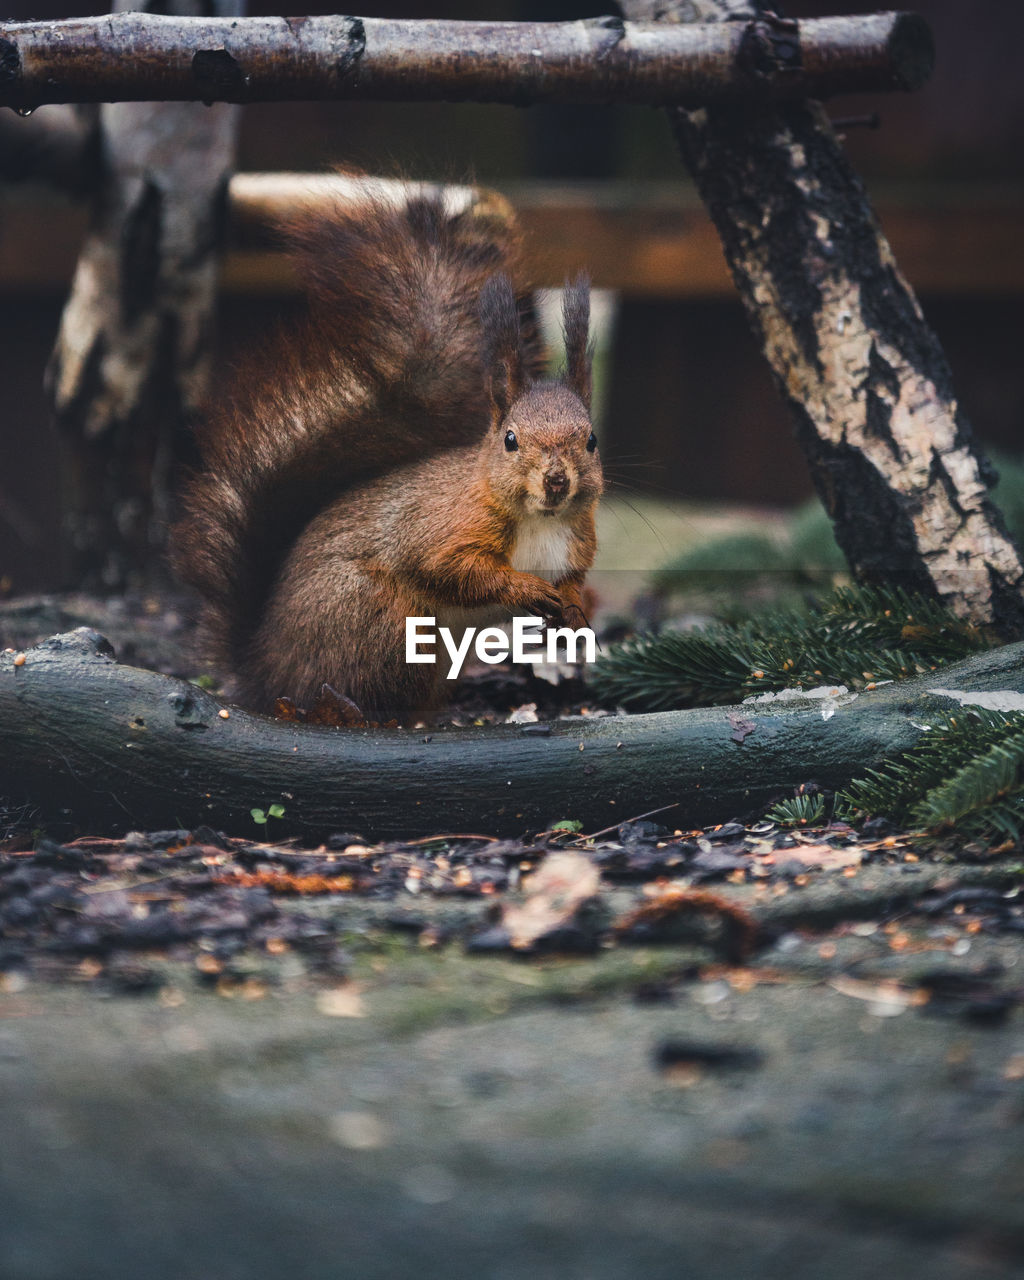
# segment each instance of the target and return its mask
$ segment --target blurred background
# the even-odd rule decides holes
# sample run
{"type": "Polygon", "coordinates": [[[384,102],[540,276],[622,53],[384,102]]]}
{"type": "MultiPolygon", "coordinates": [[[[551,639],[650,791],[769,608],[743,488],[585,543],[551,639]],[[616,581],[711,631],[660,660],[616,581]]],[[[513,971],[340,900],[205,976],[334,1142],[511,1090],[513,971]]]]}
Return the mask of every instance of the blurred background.
{"type": "MultiPolygon", "coordinates": [[[[523,212],[537,284],[556,286],[566,271],[585,265],[602,291],[603,338],[599,361],[601,450],[611,476],[639,513],[612,506],[608,536],[623,567],[653,568],[712,527],[773,527],[811,492],[804,463],[722,262],[715,234],[676,155],[663,112],[645,107],[531,107],[426,104],[312,103],[244,107],[238,168],[252,171],[323,170],[334,162],[425,178],[473,179],[506,191],[523,212]]],[[[961,401],[985,445],[1015,451],[1024,419],[1021,296],[1024,291],[1024,85],[1018,53],[1024,38],[1024,8],[1013,0],[990,0],[980,9],[957,0],[921,0],[914,6],[934,27],[939,57],[933,80],[919,94],[835,99],[828,110],[838,120],[878,113],[879,128],[850,123],[841,129],[904,269],[945,347],[961,401]]],[[[0,595],[69,587],[59,551],[54,448],[41,382],[86,219],[85,209],[39,186],[0,187],[0,387],[0,595]]],[[[236,243],[225,265],[218,366],[298,304],[292,283],[272,252],[236,243]]],[[[556,20],[600,14],[602,4],[525,0],[398,0],[367,2],[356,7],[365,16],[556,20]]],[[[56,18],[97,12],[96,5],[7,0],[8,18],[56,18]]],[[[879,6],[847,0],[789,0],[784,11],[798,17],[873,10],[879,6]]],[[[281,13],[278,0],[251,0],[252,14],[281,13]]],[[[304,2],[290,9],[315,14],[336,10],[304,2]]]]}

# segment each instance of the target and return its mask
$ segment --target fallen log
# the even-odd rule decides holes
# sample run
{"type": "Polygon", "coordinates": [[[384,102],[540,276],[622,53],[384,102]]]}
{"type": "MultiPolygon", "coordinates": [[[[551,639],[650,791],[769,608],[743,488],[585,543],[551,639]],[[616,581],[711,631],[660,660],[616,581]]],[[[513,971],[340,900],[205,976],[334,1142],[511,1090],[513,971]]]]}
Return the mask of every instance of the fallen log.
{"type": "Polygon", "coordinates": [[[935,55],[930,29],[922,17],[904,13],[813,19],[792,25],[781,39],[763,22],[668,27],[624,22],[617,16],[558,23],[515,23],[316,16],[307,17],[185,18],[143,13],[122,13],[111,16],[0,24],[0,103],[25,112],[45,103],[143,100],[229,102],[335,99],[486,101],[522,105],[544,101],[702,104],[722,100],[820,97],[844,92],[919,88],[929,77],[935,55]]]}
{"type": "Polygon", "coordinates": [[[555,819],[577,818],[588,832],[606,828],[642,812],[676,804],[668,816],[673,826],[688,827],[750,814],[812,779],[825,788],[839,787],[892,753],[910,747],[934,718],[961,705],[955,691],[1024,693],[1024,643],[1008,645],[943,668],[932,675],[829,701],[783,701],[623,717],[581,718],[544,725],[438,730],[348,730],[312,727],[244,713],[187,682],[118,664],[108,642],[85,628],[49,639],[24,654],[0,653],[0,797],[5,805],[31,807],[34,825],[100,834],[206,825],[234,834],[257,835],[251,810],[282,806],[270,834],[319,840],[333,832],[357,832],[369,838],[416,837],[457,830],[509,835],[546,830],[555,819]]]}

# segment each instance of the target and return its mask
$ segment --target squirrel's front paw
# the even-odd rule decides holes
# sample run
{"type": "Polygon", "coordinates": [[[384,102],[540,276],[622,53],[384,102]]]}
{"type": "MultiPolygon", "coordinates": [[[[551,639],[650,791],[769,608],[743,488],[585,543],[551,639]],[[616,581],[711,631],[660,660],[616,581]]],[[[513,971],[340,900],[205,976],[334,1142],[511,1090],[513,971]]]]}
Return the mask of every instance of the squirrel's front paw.
{"type": "Polygon", "coordinates": [[[524,592],[519,608],[532,615],[541,617],[549,624],[560,624],[563,617],[563,600],[558,589],[541,578],[537,578],[535,584],[531,582],[529,592],[524,592]]]}
{"type": "Polygon", "coordinates": [[[589,627],[589,621],[579,604],[563,602],[561,618],[561,625],[576,630],[589,627]]]}

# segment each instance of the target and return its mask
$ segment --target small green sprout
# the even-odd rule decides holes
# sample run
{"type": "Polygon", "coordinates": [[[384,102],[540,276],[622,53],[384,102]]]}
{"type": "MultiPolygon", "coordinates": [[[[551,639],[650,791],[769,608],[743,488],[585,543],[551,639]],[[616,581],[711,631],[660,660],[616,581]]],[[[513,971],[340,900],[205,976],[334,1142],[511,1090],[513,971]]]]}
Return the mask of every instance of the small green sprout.
{"type": "Polygon", "coordinates": [[[824,797],[819,794],[803,794],[780,801],[766,813],[767,819],[783,827],[813,826],[823,824],[826,820],[826,805],[824,797]]]}
{"type": "Polygon", "coordinates": [[[266,810],[259,808],[254,808],[250,810],[251,816],[256,824],[263,825],[267,823],[269,818],[279,818],[283,817],[285,813],[285,807],[276,803],[270,805],[266,810]]]}

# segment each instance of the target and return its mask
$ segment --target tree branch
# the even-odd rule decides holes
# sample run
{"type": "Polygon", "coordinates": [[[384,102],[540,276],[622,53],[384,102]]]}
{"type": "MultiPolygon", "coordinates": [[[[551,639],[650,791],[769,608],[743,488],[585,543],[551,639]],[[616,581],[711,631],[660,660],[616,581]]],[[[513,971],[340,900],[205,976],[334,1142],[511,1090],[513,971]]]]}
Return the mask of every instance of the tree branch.
{"type": "Polygon", "coordinates": [[[605,17],[562,23],[498,23],[346,17],[217,19],[120,12],[115,16],[0,25],[0,103],[23,109],[54,102],[153,100],[246,102],[301,99],[470,100],[525,104],[544,101],[667,103],[699,104],[739,98],[797,98],[863,90],[916,89],[929,77],[934,55],[930,29],[921,17],[900,13],[808,20],[779,31],[763,20],[725,25],[657,27],[605,17]]]}
{"type": "Polygon", "coordinates": [[[959,699],[934,690],[1024,690],[1024,643],[993,650],[920,678],[850,697],[826,721],[818,704],[749,705],[555,723],[546,736],[544,726],[432,731],[325,729],[249,715],[180,680],[117,664],[104,638],[85,628],[46,641],[23,656],[0,652],[0,797],[10,804],[29,804],[46,822],[67,823],[95,834],[208,824],[233,833],[252,834],[251,807],[284,806],[276,833],[318,840],[333,831],[358,831],[373,838],[416,837],[454,828],[506,835],[542,830],[563,816],[581,820],[585,830],[603,829],[636,813],[674,804],[672,823],[683,826],[722,821],[756,810],[812,779],[825,787],[839,787],[877,764],[883,755],[911,747],[931,718],[960,706],[959,699]],[[735,717],[747,722],[738,736],[735,717]]]}

